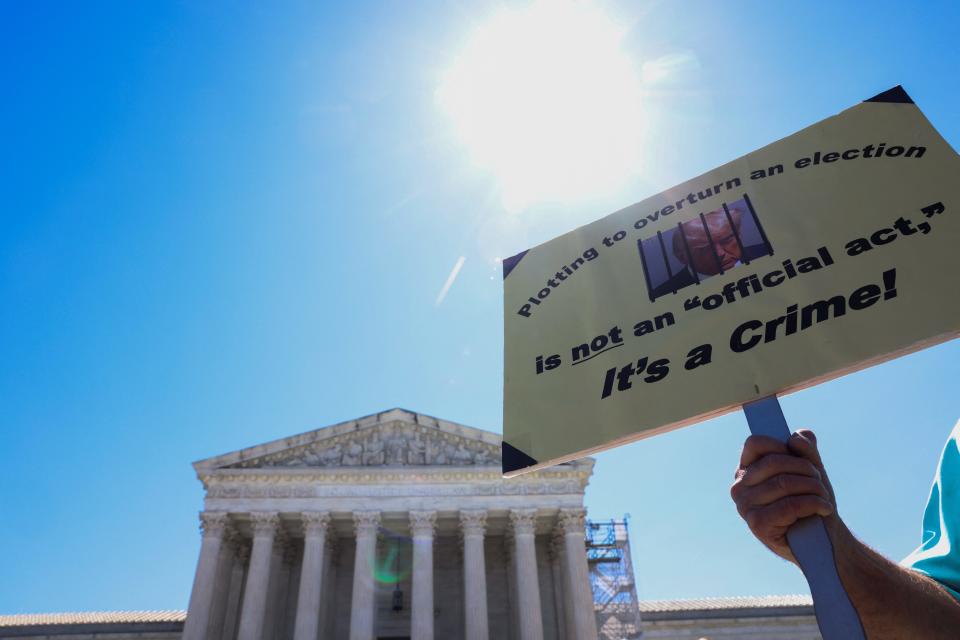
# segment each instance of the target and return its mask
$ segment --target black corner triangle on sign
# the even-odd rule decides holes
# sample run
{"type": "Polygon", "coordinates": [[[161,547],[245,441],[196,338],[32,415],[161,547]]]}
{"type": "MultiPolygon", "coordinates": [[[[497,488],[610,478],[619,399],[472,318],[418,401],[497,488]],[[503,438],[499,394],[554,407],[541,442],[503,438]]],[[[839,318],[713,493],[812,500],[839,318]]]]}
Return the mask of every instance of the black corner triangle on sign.
{"type": "Polygon", "coordinates": [[[506,474],[515,471],[536,465],[538,461],[505,441],[502,441],[502,473],[506,474]]]}
{"type": "Polygon", "coordinates": [[[503,275],[503,279],[506,279],[507,277],[529,250],[525,250],[515,255],[507,258],[502,261],[503,275]]]}
{"type": "Polygon", "coordinates": [[[875,96],[864,101],[865,102],[898,103],[909,104],[913,104],[914,102],[910,96],[909,96],[900,84],[875,96]]]}

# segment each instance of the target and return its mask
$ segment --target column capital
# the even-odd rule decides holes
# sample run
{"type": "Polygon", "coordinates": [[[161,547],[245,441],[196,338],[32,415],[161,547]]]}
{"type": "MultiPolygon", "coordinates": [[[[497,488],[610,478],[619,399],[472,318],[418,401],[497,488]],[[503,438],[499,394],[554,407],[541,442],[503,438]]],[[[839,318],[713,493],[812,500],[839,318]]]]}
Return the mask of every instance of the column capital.
{"type": "Polygon", "coordinates": [[[477,535],[484,536],[486,528],[487,511],[478,509],[476,510],[461,510],[459,515],[460,517],[460,528],[464,536],[473,535],[477,535]]]}
{"type": "Polygon", "coordinates": [[[585,536],[585,529],[586,525],[585,521],[586,511],[582,508],[566,508],[560,510],[558,516],[558,528],[562,531],[564,535],[577,534],[585,536]]]}
{"type": "Polygon", "coordinates": [[[433,536],[436,524],[436,511],[409,511],[409,518],[411,531],[414,536],[433,536]]]}
{"type": "Polygon", "coordinates": [[[527,508],[525,509],[511,509],[509,515],[511,525],[514,535],[528,534],[531,535],[535,533],[535,529],[537,510],[533,508],[527,508]]]}
{"type": "Polygon", "coordinates": [[[353,513],[355,533],[357,537],[364,535],[373,535],[378,532],[382,514],[378,511],[357,511],[353,513]]]}
{"type": "Polygon", "coordinates": [[[330,520],[330,513],[327,511],[306,511],[301,513],[301,527],[305,538],[312,536],[319,536],[326,533],[330,520]]]}
{"type": "Polygon", "coordinates": [[[216,537],[223,538],[229,529],[230,523],[228,514],[226,512],[208,511],[199,512],[200,526],[203,537],[216,537]]]}
{"type": "Polygon", "coordinates": [[[278,532],[280,523],[278,512],[274,512],[252,511],[250,516],[254,537],[258,537],[270,535],[274,535],[278,532]]]}

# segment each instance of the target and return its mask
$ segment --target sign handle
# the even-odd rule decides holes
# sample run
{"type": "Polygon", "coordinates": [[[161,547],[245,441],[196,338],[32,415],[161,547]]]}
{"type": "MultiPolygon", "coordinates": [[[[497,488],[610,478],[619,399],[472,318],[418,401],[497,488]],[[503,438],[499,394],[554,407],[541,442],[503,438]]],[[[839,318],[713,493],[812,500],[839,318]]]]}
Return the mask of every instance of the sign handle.
{"type": "MultiPolygon", "coordinates": [[[[798,521],[787,532],[788,543],[801,568],[810,588],[819,629],[824,640],[865,640],[865,635],[860,619],[847,594],[839,577],[834,558],[832,545],[821,516],[812,516],[798,521]]],[[[743,408],[752,434],[771,437],[785,443],[790,436],[790,431],[776,396],[772,395],[746,404],[743,408]]]]}

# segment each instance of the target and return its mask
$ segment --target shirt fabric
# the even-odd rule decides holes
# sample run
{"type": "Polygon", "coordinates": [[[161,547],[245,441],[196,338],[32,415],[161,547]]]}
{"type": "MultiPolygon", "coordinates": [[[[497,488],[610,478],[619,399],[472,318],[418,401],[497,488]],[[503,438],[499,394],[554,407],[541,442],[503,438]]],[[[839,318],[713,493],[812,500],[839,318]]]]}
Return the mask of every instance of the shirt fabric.
{"type": "Polygon", "coordinates": [[[960,601],[960,421],[954,427],[942,453],[923,518],[921,545],[902,561],[901,565],[926,575],[940,583],[956,598],[960,601]]]}

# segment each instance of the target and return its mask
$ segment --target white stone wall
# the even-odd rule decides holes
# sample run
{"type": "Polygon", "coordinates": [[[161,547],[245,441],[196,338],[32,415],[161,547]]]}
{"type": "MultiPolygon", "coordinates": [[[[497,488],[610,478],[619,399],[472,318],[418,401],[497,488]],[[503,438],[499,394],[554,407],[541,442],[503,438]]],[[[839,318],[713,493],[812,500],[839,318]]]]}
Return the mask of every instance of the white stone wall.
{"type": "Polygon", "coordinates": [[[822,640],[813,615],[799,616],[765,616],[762,611],[757,611],[753,615],[745,614],[741,617],[733,618],[703,618],[643,620],[644,640],[822,640]]]}

